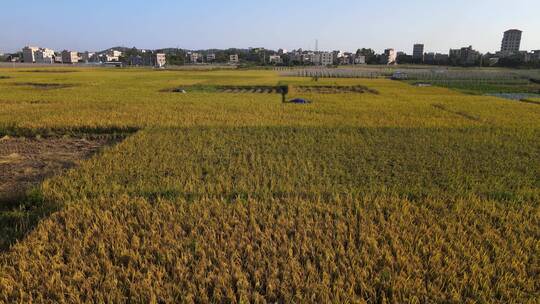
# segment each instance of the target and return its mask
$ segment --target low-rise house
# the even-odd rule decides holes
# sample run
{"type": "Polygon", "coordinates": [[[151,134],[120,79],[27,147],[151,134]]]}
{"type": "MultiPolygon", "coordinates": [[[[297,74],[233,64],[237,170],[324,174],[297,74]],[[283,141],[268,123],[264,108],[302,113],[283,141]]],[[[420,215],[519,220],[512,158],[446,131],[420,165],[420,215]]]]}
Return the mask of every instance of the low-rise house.
{"type": "Polygon", "coordinates": [[[21,60],[21,58],[17,55],[11,54],[6,57],[6,61],[9,62],[15,63],[16,62],[20,62],[21,60]]]}
{"type": "Polygon", "coordinates": [[[55,63],[60,64],[64,63],[63,62],[62,57],[62,53],[55,53],[55,63]]]}
{"type": "Polygon", "coordinates": [[[105,62],[118,62],[120,61],[120,57],[116,56],[112,56],[109,54],[105,54],[102,56],[102,60],[105,62]]]}
{"type": "Polygon", "coordinates": [[[354,64],[366,64],[366,56],[362,55],[355,55],[354,60],[354,64]]]}
{"type": "Polygon", "coordinates": [[[163,68],[166,64],[166,54],[162,53],[150,54],[152,53],[146,53],[141,56],[142,55],[131,56],[129,59],[129,64],[133,66],[153,66],[159,68],[163,68]]]}
{"type": "Polygon", "coordinates": [[[449,53],[449,60],[452,64],[457,65],[461,65],[468,66],[475,65],[479,62],[481,55],[480,53],[472,48],[472,46],[465,47],[458,49],[451,49],[449,53]]]}
{"type": "Polygon", "coordinates": [[[232,54],[234,55],[230,55],[229,62],[231,64],[238,64],[239,62],[239,55],[237,54],[232,54]]]}
{"type": "Polygon", "coordinates": [[[99,62],[99,57],[96,53],[87,51],[81,54],[81,61],[85,62],[86,63],[92,63],[99,62]]]}
{"type": "Polygon", "coordinates": [[[301,56],[301,62],[304,64],[314,64],[316,60],[316,56],[314,53],[310,52],[304,52],[301,56]]]}
{"type": "Polygon", "coordinates": [[[206,62],[212,62],[216,61],[216,54],[212,53],[208,54],[206,56],[206,62]]]}
{"type": "Polygon", "coordinates": [[[62,63],[67,64],[72,64],[77,63],[79,62],[79,58],[78,53],[74,51],[70,51],[64,50],[62,53],[62,63]]]}
{"type": "Polygon", "coordinates": [[[191,52],[187,54],[188,60],[191,63],[196,64],[194,63],[199,63],[202,59],[203,58],[201,54],[199,53],[193,52],[191,52]]]}
{"type": "Polygon", "coordinates": [[[105,54],[104,56],[103,54],[103,58],[102,56],[104,62],[119,62],[120,60],[120,58],[115,56],[111,56],[107,54],[105,54]]]}
{"type": "Polygon", "coordinates": [[[270,55],[269,58],[269,63],[272,64],[279,64],[283,63],[282,57],[279,55],[270,55]]]}
{"type": "Polygon", "coordinates": [[[340,60],[345,56],[345,53],[343,51],[335,50],[332,53],[333,57],[332,55],[333,60],[333,64],[339,64],[340,60]]]}
{"type": "Polygon", "coordinates": [[[424,54],[424,63],[429,64],[445,65],[448,64],[449,59],[449,55],[448,54],[444,54],[438,53],[430,52],[424,54]]]}
{"type": "Polygon", "coordinates": [[[124,54],[120,51],[119,51],[112,49],[107,52],[107,54],[108,56],[113,57],[120,57],[124,54]]]}
{"type": "Polygon", "coordinates": [[[346,53],[345,52],[341,58],[339,58],[339,64],[345,65],[354,64],[355,54],[347,52],[346,53]]]}
{"type": "Polygon", "coordinates": [[[289,58],[289,62],[294,63],[302,63],[302,52],[298,51],[294,51],[287,54],[287,55],[289,58]]]}
{"type": "Polygon", "coordinates": [[[106,63],[106,62],[117,63],[115,62],[120,62],[120,57],[124,54],[120,51],[114,50],[115,49],[111,49],[106,52],[106,53],[102,55],[102,61],[106,63]]]}

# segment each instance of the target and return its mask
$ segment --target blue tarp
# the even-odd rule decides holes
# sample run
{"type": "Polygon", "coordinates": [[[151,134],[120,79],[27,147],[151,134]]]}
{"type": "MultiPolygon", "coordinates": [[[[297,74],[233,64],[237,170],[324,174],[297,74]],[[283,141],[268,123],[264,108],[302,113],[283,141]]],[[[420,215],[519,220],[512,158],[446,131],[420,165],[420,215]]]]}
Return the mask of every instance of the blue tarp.
{"type": "Polygon", "coordinates": [[[298,98],[290,100],[290,103],[303,104],[307,104],[312,102],[310,101],[305,99],[298,98]]]}

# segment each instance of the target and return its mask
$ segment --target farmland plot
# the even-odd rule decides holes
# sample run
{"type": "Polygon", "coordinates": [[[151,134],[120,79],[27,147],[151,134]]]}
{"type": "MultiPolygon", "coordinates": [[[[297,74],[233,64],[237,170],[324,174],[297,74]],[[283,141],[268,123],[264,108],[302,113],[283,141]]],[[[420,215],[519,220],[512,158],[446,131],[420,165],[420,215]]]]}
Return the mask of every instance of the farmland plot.
{"type": "Polygon", "coordinates": [[[59,89],[43,90],[11,83],[50,83],[50,73],[3,71],[9,78],[0,82],[0,135],[16,136],[136,132],[121,143],[81,163],[80,167],[45,180],[39,188],[39,203],[51,204],[58,211],[43,218],[37,226],[0,257],[0,302],[250,302],[465,303],[535,303],[540,292],[540,165],[540,107],[535,103],[514,102],[487,96],[473,96],[435,87],[420,88],[385,79],[318,79],[279,76],[271,71],[218,71],[82,70],[55,75],[55,82],[75,85],[59,89]],[[201,90],[180,94],[165,92],[171,88],[202,87],[272,87],[284,84],[307,90],[291,90],[289,98],[307,98],[314,102],[307,105],[282,104],[279,94],[201,90]],[[365,87],[378,93],[341,92],[339,88],[365,87]]]}

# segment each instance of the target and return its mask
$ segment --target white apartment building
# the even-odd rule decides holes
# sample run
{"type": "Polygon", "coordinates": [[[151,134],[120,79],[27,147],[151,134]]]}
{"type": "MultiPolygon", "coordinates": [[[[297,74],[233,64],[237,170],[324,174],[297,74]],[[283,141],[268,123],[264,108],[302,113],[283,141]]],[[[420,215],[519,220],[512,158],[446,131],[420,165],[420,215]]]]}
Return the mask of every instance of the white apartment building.
{"type": "Polygon", "coordinates": [[[35,53],[35,61],[36,63],[45,64],[51,64],[55,63],[55,54],[54,50],[46,48],[39,48],[35,53]]]}
{"type": "Polygon", "coordinates": [[[26,63],[35,63],[36,59],[35,58],[35,52],[39,50],[39,48],[37,47],[27,46],[22,49],[23,53],[23,61],[26,63]]]}
{"type": "Polygon", "coordinates": [[[395,50],[396,49],[389,48],[391,49],[386,49],[383,56],[383,64],[391,65],[392,64],[396,64],[397,62],[397,54],[395,50]]]}
{"type": "Polygon", "coordinates": [[[334,54],[330,52],[319,52],[318,54],[317,52],[313,58],[313,63],[316,65],[320,65],[325,66],[332,65],[334,62],[334,54]]]}
{"type": "Polygon", "coordinates": [[[166,54],[162,53],[156,53],[154,56],[154,61],[155,59],[154,66],[160,68],[161,68],[165,66],[166,64],[166,54]]]}
{"type": "Polygon", "coordinates": [[[70,51],[64,50],[62,53],[62,63],[67,64],[72,64],[77,63],[79,62],[79,58],[78,53],[74,51],[70,51]]]}

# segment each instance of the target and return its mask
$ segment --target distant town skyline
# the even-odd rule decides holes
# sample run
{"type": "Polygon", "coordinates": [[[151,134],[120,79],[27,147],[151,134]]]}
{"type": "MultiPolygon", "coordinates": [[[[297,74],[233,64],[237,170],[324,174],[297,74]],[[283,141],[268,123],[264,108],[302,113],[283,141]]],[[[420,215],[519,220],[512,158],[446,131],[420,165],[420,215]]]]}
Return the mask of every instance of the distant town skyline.
{"type": "Polygon", "coordinates": [[[16,52],[28,44],[60,50],[95,51],[115,46],[136,47],[146,49],[155,49],[171,47],[190,49],[265,47],[271,49],[314,49],[317,38],[320,50],[342,50],[353,51],[359,48],[372,48],[380,54],[388,47],[411,54],[415,43],[425,44],[425,52],[435,52],[448,53],[449,49],[471,45],[482,53],[500,51],[503,32],[515,28],[523,31],[521,50],[540,50],[540,19],[536,15],[540,8],[540,2],[531,0],[516,0],[510,3],[499,0],[486,1],[482,0],[473,1],[457,0],[450,5],[424,0],[372,2],[360,1],[351,2],[338,0],[332,2],[299,0],[293,2],[282,0],[261,3],[243,0],[233,0],[226,2],[205,0],[199,1],[189,0],[180,2],[164,0],[149,1],[117,1],[69,2],[61,0],[49,5],[37,0],[27,0],[24,6],[15,4],[6,8],[0,22],[0,52],[16,52]]]}

